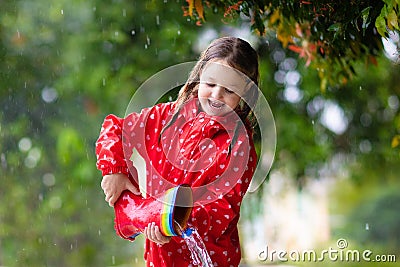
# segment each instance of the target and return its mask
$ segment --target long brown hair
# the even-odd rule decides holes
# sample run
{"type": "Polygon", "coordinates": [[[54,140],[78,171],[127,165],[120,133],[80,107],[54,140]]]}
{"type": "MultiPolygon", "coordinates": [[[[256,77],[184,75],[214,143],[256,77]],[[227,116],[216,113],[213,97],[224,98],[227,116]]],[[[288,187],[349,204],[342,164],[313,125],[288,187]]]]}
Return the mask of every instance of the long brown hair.
{"type": "Polygon", "coordinates": [[[252,130],[256,123],[256,121],[251,119],[252,110],[254,107],[258,98],[258,85],[259,79],[258,56],[257,52],[253,49],[249,43],[239,38],[233,37],[222,37],[215,40],[202,52],[198,61],[192,70],[186,83],[180,90],[176,102],[176,107],[174,115],[161,132],[161,134],[176,120],[180,109],[191,99],[197,97],[198,91],[198,86],[200,82],[200,75],[206,64],[213,60],[224,60],[232,67],[241,72],[251,80],[252,84],[247,90],[244,96],[242,96],[246,101],[241,101],[235,111],[243,123],[252,130]]]}

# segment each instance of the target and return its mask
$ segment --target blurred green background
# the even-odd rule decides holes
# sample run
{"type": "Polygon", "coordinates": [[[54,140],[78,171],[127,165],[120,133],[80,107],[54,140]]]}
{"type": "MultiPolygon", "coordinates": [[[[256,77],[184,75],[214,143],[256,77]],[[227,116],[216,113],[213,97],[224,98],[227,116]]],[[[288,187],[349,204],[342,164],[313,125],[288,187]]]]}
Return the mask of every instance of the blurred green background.
{"type": "MultiPolygon", "coordinates": [[[[0,1],[0,153],[0,266],[142,266],[142,239],[132,243],[118,238],[113,231],[113,211],[106,203],[100,186],[101,176],[95,165],[94,145],[104,117],[111,112],[122,117],[136,88],[152,75],[166,67],[179,63],[195,60],[212,39],[224,35],[234,35],[250,41],[260,54],[261,88],[269,102],[274,115],[277,129],[277,149],[271,173],[279,173],[290,180],[296,194],[301,194],[309,182],[329,179],[326,193],[328,214],[328,238],[321,248],[340,238],[351,240],[351,247],[373,248],[378,252],[395,254],[400,262],[400,155],[397,137],[400,133],[400,66],[393,63],[391,55],[383,50],[376,66],[356,63],[356,77],[345,84],[329,87],[325,92],[321,92],[318,72],[305,66],[304,59],[298,59],[297,54],[283,48],[272,33],[262,37],[250,32],[249,20],[242,18],[228,22],[221,22],[222,15],[209,12],[206,23],[201,26],[183,14],[181,1],[72,0],[0,1]]],[[[257,218],[263,217],[267,202],[265,198],[273,184],[266,182],[261,189],[247,197],[243,207],[241,225],[256,225],[257,218]]],[[[243,263],[248,263],[264,248],[259,246],[253,256],[244,248],[243,263]]],[[[399,46],[399,36],[394,34],[385,47],[399,46]]],[[[322,262],[314,266],[330,265],[343,266],[343,263],[322,262]]],[[[241,236],[257,235],[246,231],[242,226],[241,236]]],[[[348,266],[365,266],[366,263],[353,263],[348,266]]],[[[376,266],[395,266],[386,262],[376,266]]]]}

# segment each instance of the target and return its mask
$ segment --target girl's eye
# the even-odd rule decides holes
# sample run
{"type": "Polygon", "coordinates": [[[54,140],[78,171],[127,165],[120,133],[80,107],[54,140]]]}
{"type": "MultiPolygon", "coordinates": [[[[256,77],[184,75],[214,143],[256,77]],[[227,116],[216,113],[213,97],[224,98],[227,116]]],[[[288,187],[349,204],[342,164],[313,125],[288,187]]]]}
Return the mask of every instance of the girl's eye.
{"type": "Polygon", "coordinates": [[[235,93],[233,92],[235,91],[230,90],[226,88],[225,87],[225,91],[229,94],[235,93]]]}
{"type": "Polygon", "coordinates": [[[214,87],[216,85],[212,83],[207,83],[207,86],[210,87],[214,87]]]}

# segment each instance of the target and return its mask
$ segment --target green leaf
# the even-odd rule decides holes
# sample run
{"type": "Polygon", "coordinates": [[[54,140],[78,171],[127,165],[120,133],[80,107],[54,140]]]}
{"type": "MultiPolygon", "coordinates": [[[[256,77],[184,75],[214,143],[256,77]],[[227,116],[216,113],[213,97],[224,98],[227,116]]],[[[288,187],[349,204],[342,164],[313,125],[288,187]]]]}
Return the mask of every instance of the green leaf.
{"type": "Polygon", "coordinates": [[[371,6],[366,8],[361,11],[361,16],[363,23],[362,22],[363,35],[365,35],[365,33],[366,27],[367,29],[370,23],[370,20],[369,13],[372,7],[371,6]]]}
{"type": "Polygon", "coordinates": [[[397,135],[393,137],[391,144],[392,148],[398,147],[400,144],[400,135],[397,135]]]}
{"type": "Polygon", "coordinates": [[[334,23],[336,24],[332,24],[327,30],[333,32],[334,32],[334,34],[333,38],[335,41],[342,32],[342,23],[334,23]]]}
{"type": "Polygon", "coordinates": [[[379,15],[376,20],[375,22],[375,26],[378,32],[381,36],[385,37],[386,32],[387,34],[386,23],[385,18],[381,15],[379,15]]]}
{"type": "Polygon", "coordinates": [[[331,31],[337,32],[341,31],[342,25],[342,23],[337,23],[333,24],[326,30],[331,31]]]}
{"type": "Polygon", "coordinates": [[[397,14],[396,13],[394,9],[392,9],[392,11],[388,14],[387,19],[389,28],[399,29],[398,20],[397,14]]]}
{"type": "Polygon", "coordinates": [[[384,17],[384,18],[387,17],[388,11],[388,7],[386,3],[382,8],[381,11],[380,15],[384,17]]]}
{"type": "Polygon", "coordinates": [[[325,93],[327,88],[328,80],[325,76],[321,79],[320,84],[320,89],[322,93],[325,93]]]}
{"type": "Polygon", "coordinates": [[[387,8],[387,12],[389,13],[389,11],[393,9],[395,2],[395,0],[386,0],[385,3],[385,4],[387,8]]]}

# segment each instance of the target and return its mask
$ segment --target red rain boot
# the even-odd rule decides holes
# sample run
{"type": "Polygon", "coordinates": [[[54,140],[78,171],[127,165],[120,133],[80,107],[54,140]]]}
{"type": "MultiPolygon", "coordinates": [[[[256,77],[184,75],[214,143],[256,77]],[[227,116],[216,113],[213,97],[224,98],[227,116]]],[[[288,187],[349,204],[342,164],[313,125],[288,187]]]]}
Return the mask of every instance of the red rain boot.
{"type": "Polygon", "coordinates": [[[187,224],[188,219],[192,210],[193,202],[192,189],[187,185],[180,185],[169,189],[169,190],[155,197],[144,198],[141,196],[136,195],[129,191],[124,191],[114,205],[115,217],[115,229],[117,234],[122,238],[134,241],[136,236],[140,234],[149,223],[154,222],[165,236],[176,236],[181,234],[181,229],[185,229],[187,224]]]}

